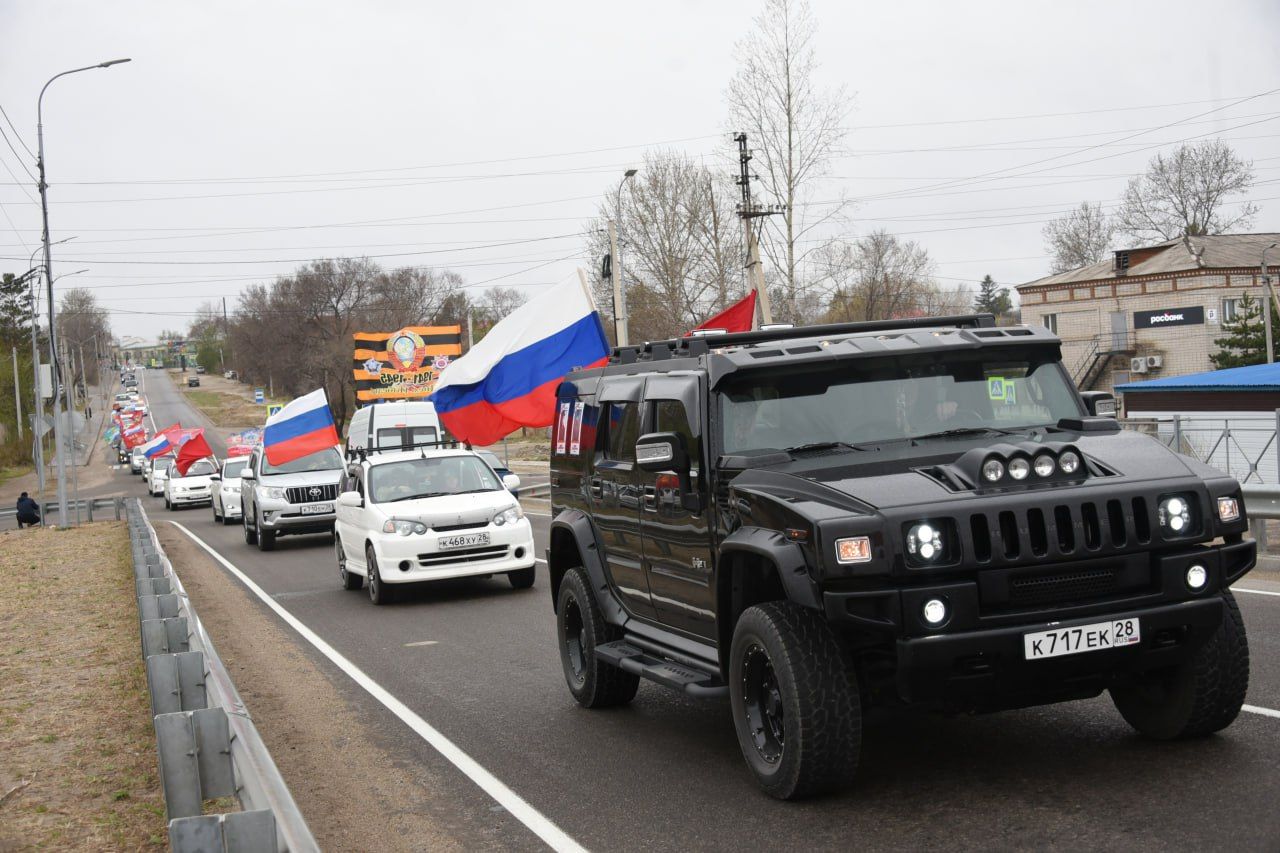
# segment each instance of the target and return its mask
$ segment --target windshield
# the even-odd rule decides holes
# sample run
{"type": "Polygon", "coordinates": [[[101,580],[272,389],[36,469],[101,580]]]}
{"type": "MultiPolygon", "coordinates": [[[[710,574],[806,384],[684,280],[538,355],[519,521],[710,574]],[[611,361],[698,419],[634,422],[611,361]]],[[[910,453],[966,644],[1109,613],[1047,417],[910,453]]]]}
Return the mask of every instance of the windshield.
{"type": "Polygon", "coordinates": [[[264,454],[262,462],[262,475],[301,473],[335,470],[343,467],[341,453],[335,448],[329,448],[278,466],[273,465],[268,462],[264,454]]]}
{"type": "Polygon", "coordinates": [[[933,357],[844,363],[836,370],[797,375],[745,375],[720,394],[723,446],[726,453],[768,449],[779,450],[820,443],[858,444],[922,436],[957,430],[1013,430],[1054,423],[1063,418],[1083,415],[1074,391],[1055,360],[1015,360],[950,356],[946,364],[933,357]]]}
{"type": "Polygon", "coordinates": [[[248,459],[239,459],[235,460],[229,460],[224,463],[222,477],[226,478],[238,477],[247,463],[248,459]]]}
{"type": "Polygon", "coordinates": [[[476,456],[459,456],[420,458],[374,466],[369,471],[369,492],[374,503],[381,503],[418,498],[499,490],[503,488],[487,465],[476,456]]]}
{"type": "Polygon", "coordinates": [[[486,451],[479,451],[478,455],[488,463],[490,467],[496,470],[502,468],[506,467],[498,457],[494,453],[486,451]]]}
{"type": "Polygon", "coordinates": [[[185,476],[188,477],[210,475],[216,472],[216,468],[213,462],[207,458],[198,460],[190,465],[185,476]]]}

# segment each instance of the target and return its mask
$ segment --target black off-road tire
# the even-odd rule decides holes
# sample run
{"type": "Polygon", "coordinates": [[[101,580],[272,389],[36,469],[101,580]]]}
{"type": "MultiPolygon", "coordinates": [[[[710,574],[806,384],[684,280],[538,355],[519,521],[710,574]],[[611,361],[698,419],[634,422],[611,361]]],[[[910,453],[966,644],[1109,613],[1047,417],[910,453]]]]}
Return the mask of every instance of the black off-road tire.
{"type": "Polygon", "coordinates": [[[362,588],[364,580],[362,576],[349,571],[347,567],[347,561],[341,540],[335,537],[335,548],[340,578],[345,589],[350,590],[358,590],[362,588]]]}
{"type": "Polygon", "coordinates": [[[528,568],[514,571],[507,573],[507,577],[512,588],[517,589],[526,589],[530,588],[534,585],[536,577],[536,565],[528,568]]]}
{"type": "Polygon", "coordinates": [[[265,552],[274,550],[276,541],[276,532],[262,529],[260,518],[255,517],[255,526],[257,533],[257,543],[259,550],[265,552]]]}
{"type": "Polygon", "coordinates": [[[594,652],[596,647],[621,638],[616,628],[607,624],[590,589],[590,584],[584,568],[574,566],[563,576],[557,596],[557,634],[560,656],[567,684],[576,701],[585,708],[601,708],[628,704],[638,691],[639,676],[622,670],[597,659],[594,652]]]}
{"type": "Polygon", "coordinates": [[[370,600],[374,605],[379,606],[387,604],[394,600],[394,593],[382,579],[375,555],[371,547],[366,547],[366,567],[370,600]]]}
{"type": "Polygon", "coordinates": [[[225,520],[223,516],[219,515],[216,503],[211,500],[211,507],[214,523],[225,523],[225,520]]]}
{"type": "Polygon", "coordinates": [[[249,526],[249,514],[245,511],[242,515],[242,525],[246,544],[251,545],[256,545],[258,541],[258,536],[257,531],[249,526]]]}
{"type": "Polygon", "coordinates": [[[1122,717],[1142,735],[1159,740],[1170,740],[1205,736],[1225,728],[1236,718],[1243,704],[1248,683],[1249,661],[1247,639],[1237,605],[1230,591],[1222,594],[1223,620],[1217,631],[1184,663],[1174,668],[1148,674],[1138,683],[1110,688],[1112,700],[1122,717]]]}
{"type": "Polygon", "coordinates": [[[164,503],[166,510],[172,511],[173,507],[166,493],[163,499],[164,499],[164,503]]]}
{"type": "Polygon", "coordinates": [[[850,784],[856,774],[861,748],[862,710],[856,675],[849,657],[820,613],[788,602],[771,602],[746,609],[736,624],[731,649],[729,689],[735,727],[745,760],[763,791],[778,799],[795,799],[835,790],[850,784]],[[781,720],[774,718],[782,738],[773,738],[771,753],[766,732],[767,723],[754,726],[748,708],[748,696],[757,695],[758,684],[752,673],[762,668],[771,671],[781,720]]]}

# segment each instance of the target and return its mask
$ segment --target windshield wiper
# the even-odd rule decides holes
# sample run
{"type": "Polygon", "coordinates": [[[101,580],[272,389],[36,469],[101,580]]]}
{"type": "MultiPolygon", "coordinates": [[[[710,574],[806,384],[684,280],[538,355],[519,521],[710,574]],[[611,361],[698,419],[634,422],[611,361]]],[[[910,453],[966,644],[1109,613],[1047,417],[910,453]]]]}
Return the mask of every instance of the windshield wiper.
{"type": "Polygon", "coordinates": [[[992,433],[1000,435],[1010,435],[1016,431],[988,426],[981,427],[967,427],[955,428],[909,437],[914,441],[968,435],[979,433],[992,433]]]}
{"type": "Polygon", "coordinates": [[[463,490],[451,493],[458,495],[494,491],[498,491],[496,489],[488,488],[477,488],[475,489],[463,490]]]}
{"type": "Polygon", "coordinates": [[[792,453],[833,449],[859,450],[863,448],[845,442],[835,441],[825,441],[803,444],[784,448],[785,452],[792,453]]]}
{"type": "Polygon", "coordinates": [[[397,502],[416,499],[422,499],[448,495],[453,493],[445,492],[431,492],[429,493],[418,493],[391,499],[392,500],[385,502],[397,502]]]}

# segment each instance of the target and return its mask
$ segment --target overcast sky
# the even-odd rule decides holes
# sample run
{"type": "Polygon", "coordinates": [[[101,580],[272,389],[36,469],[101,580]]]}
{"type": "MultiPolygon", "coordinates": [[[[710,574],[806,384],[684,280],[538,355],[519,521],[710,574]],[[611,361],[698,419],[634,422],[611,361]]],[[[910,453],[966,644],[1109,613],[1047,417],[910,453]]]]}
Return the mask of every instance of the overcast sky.
{"type": "MultiPolygon", "coordinates": [[[[238,291],[314,257],[367,254],[386,265],[451,266],[479,293],[491,283],[533,289],[570,277],[584,260],[581,230],[603,193],[651,147],[684,151],[718,165],[731,148],[723,93],[736,68],[735,44],[751,30],[754,2],[413,2],[409,0],[198,2],[190,0],[0,0],[0,101],[26,145],[36,148],[36,98],[45,80],[63,70],[123,56],[132,63],[59,79],[45,97],[45,124],[53,239],[78,238],[54,249],[54,275],[89,270],[56,285],[95,288],[118,334],[153,338],[164,328],[184,329],[198,304],[225,296],[232,311],[238,291]]],[[[986,272],[1009,286],[1047,274],[1042,222],[1086,199],[1110,204],[1153,154],[1189,137],[1219,134],[1256,165],[1261,215],[1252,230],[1280,230],[1280,92],[1234,103],[1280,87],[1280,2],[845,2],[815,0],[822,85],[850,92],[847,148],[816,195],[859,200],[838,232],[853,237],[881,226],[927,247],[943,280],[975,282],[986,272]],[[1022,177],[933,186],[1046,159],[1022,177]]],[[[8,132],[22,159],[0,143],[0,271],[24,272],[40,232],[33,159],[8,132]]]]}

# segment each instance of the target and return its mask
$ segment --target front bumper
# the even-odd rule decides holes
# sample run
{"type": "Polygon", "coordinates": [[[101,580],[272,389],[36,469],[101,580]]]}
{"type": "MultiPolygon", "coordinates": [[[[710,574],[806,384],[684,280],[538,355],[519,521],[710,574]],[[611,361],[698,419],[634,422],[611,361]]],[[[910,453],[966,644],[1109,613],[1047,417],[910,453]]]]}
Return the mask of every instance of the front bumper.
{"type": "Polygon", "coordinates": [[[955,708],[984,710],[1015,707],[1090,696],[1137,673],[1182,663],[1218,628],[1224,615],[1221,594],[1256,563],[1256,543],[1242,541],[1125,558],[1027,567],[1003,575],[1000,570],[977,570],[966,578],[888,589],[825,592],[824,607],[834,626],[863,635],[880,633],[894,648],[896,690],[903,701],[936,703],[955,708]],[[1142,641],[1137,645],[1030,661],[1024,658],[1023,635],[1126,618],[1138,618],[1142,641]],[[1015,583],[1072,583],[1105,566],[1126,583],[1108,592],[1075,594],[1065,587],[1063,600],[1024,606],[1008,596],[1015,583]],[[941,627],[931,628],[923,620],[923,603],[936,598],[947,604],[948,618],[941,627]],[[1192,593],[1185,584],[1186,571],[1194,564],[1206,567],[1209,579],[1204,588],[1192,593]]]}
{"type": "Polygon", "coordinates": [[[171,492],[170,497],[170,503],[174,505],[188,505],[210,503],[212,499],[212,493],[208,488],[201,490],[196,490],[181,492],[171,492]]]}
{"type": "Polygon", "coordinates": [[[278,504],[274,507],[261,507],[261,529],[282,534],[333,532],[336,516],[334,512],[319,514],[301,514],[298,506],[278,504]]]}
{"type": "Polygon", "coordinates": [[[495,525],[455,532],[418,534],[403,536],[378,532],[371,536],[383,581],[389,583],[409,583],[460,577],[496,574],[534,567],[535,554],[532,530],[527,519],[523,518],[514,525],[495,525]],[[489,534],[488,545],[448,550],[440,550],[439,539],[457,535],[484,532],[489,534]]]}
{"type": "Polygon", "coordinates": [[[237,517],[242,514],[241,493],[222,490],[219,497],[223,515],[230,517],[237,517]]]}

